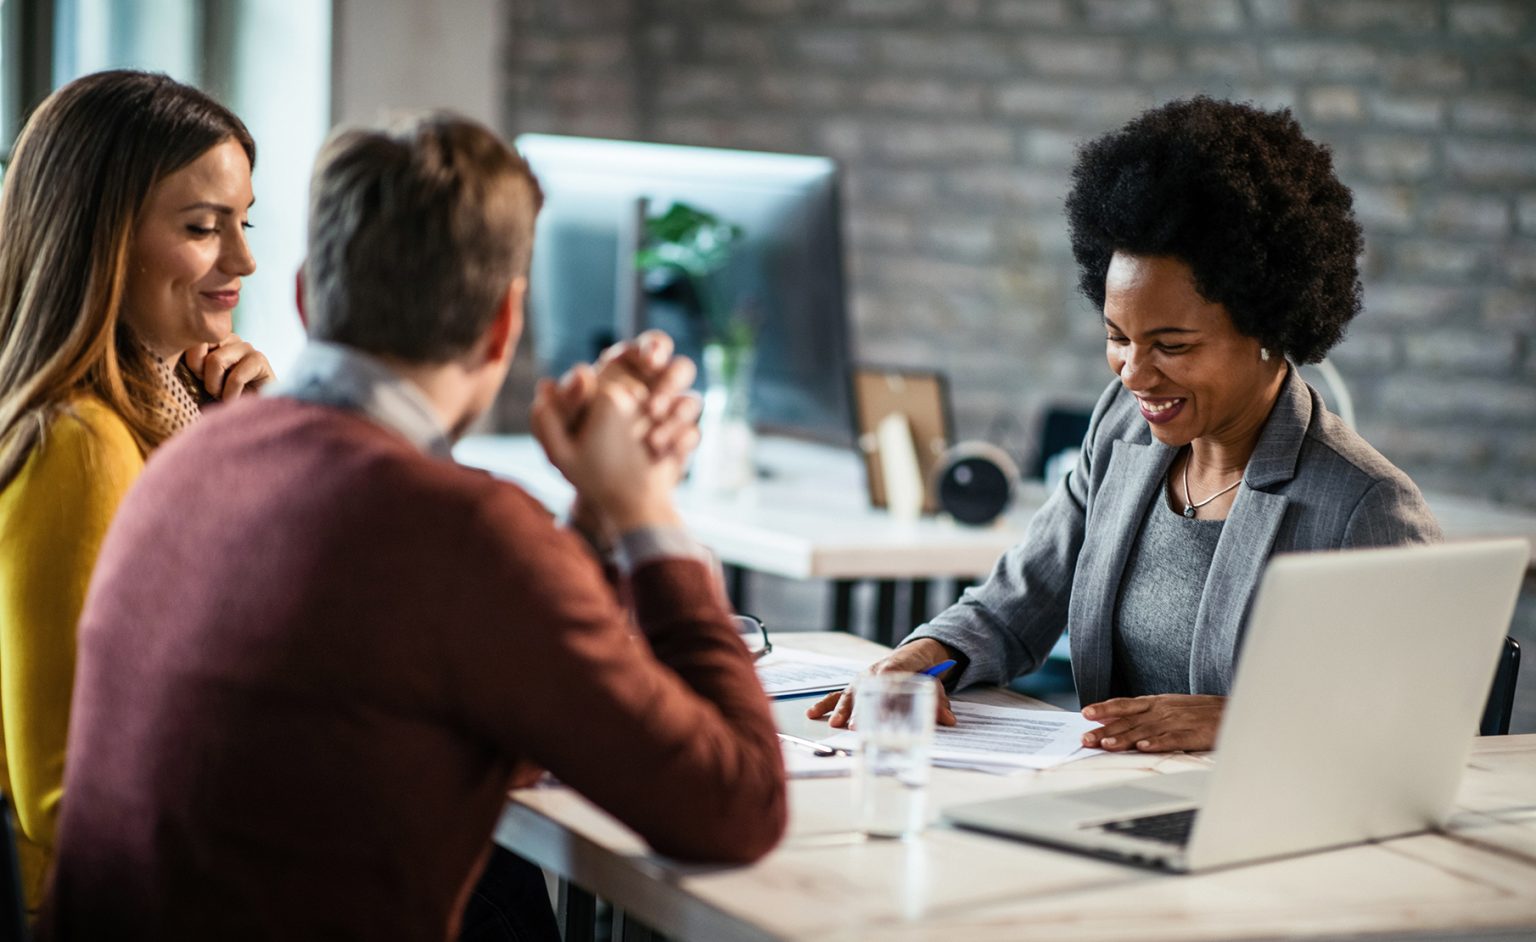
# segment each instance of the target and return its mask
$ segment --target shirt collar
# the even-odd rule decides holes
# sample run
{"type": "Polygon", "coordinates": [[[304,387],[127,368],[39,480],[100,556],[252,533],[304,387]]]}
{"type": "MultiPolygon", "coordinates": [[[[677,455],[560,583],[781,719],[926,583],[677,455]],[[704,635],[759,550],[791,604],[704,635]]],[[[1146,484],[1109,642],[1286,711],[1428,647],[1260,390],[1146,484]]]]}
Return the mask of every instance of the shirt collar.
{"type": "Polygon", "coordinates": [[[400,434],[426,454],[451,460],[452,443],[441,418],[420,388],[396,372],[378,358],[353,348],[329,342],[309,341],[290,370],[290,377],[278,385],[273,394],[354,412],[400,434]]]}

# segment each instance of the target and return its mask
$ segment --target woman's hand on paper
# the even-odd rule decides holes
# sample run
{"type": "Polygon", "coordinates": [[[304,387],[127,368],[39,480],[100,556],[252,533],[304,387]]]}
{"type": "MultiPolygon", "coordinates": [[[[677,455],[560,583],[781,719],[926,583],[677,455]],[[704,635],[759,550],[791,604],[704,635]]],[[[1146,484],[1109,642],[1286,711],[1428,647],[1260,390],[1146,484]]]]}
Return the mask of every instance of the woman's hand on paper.
{"type": "MultiPolygon", "coordinates": [[[[893,672],[919,673],[955,656],[944,645],[930,638],[923,638],[901,646],[870,666],[867,673],[874,674],[893,672]]],[[[849,728],[854,706],[856,683],[840,692],[829,693],[807,710],[807,717],[815,719],[827,716],[830,726],[837,728],[849,728]]],[[[941,725],[956,726],[956,719],[950,706],[946,691],[940,682],[938,688],[936,720],[941,725]]]]}
{"type": "Polygon", "coordinates": [[[1085,707],[1083,713],[1085,718],[1101,723],[1101,727],[1083,735],[1083,745],[1113,751],[1133,750],[1142,752],[1203,751],[1213,749],[1226,698],[1208,695],[1174,695],[1170,694],[1111,699],[1085,707]]]}

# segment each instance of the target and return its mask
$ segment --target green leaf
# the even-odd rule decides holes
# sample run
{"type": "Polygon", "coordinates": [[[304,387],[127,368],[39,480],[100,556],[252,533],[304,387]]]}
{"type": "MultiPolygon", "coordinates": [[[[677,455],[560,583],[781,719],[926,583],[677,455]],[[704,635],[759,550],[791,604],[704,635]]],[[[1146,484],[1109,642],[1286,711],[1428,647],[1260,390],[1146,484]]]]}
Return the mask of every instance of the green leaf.
{"type": "Polygon", "coordinates": [[[647,216],[644,225],[645,242],[633,258],[636,268],[645,273],[666,270],[679,271],[691,281],[702,310],[708,340],[740,349],[750,347],[755,340],[755,328],[737,309],[739,301],[734,291],[721,284],[721,274],[730,263],[736,246],[745,235],[741,226],[723,221],[715,215],[685,202],[675,202],[660,214],[647,216]]]}
{"type": "Polygon", "coordinates": [[[645,246],[636,254],[635,265],[646,271],[661,267],[675,267],[695,278],[707,277],[724,268],[730,261],[735,244],[742,238],[743,230],[737,225],[723,222],[715,215],[683,202],[675,202],[659,215],[648,217],[645,222],[645,246]]]}

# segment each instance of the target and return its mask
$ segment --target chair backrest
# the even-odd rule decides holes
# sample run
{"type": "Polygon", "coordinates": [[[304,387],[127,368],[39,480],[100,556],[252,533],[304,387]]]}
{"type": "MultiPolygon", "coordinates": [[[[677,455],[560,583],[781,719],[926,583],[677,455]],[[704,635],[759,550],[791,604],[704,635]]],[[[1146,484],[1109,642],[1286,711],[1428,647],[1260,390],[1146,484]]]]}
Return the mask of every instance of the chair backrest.
{"type": "Polygon", "coordinates": [[[1334,413],[1351,429],[1356,429],[1356,416],[1353,398],[1348,386],[1337,368],[1327,358],[1314,365],[1303,365],[1296,367],[1301,376],[1322,395],[1326,406],[1334,413]]]}
{"type": "Polygon", "coordinates": [[[1520,646],[1513,638],[1506,637],[1479,730],[1480,735],[1504,735],[1509,732],[1520,660],[1520,646]]]}
{"type": "Polygon", "coordinates": [[[0,792],[0,816],[4,823],[4,847],[0,854],[0,893],[0,904],[0,942],[26,942],[30,937],[25,899],[22,886],[11,807],[8,797],[0,792]]]}
{"type": "Polygon", "coordinates": [[[1079,448],[1087,433],[1091,417],[1091,409],[1079,408],[1063,405],[1052,405],[1046,409],[1041,420],[1037,452],[1028,473],[1034,478],[1044,479],[1047,462],[1060,451],[1079,448]]]}

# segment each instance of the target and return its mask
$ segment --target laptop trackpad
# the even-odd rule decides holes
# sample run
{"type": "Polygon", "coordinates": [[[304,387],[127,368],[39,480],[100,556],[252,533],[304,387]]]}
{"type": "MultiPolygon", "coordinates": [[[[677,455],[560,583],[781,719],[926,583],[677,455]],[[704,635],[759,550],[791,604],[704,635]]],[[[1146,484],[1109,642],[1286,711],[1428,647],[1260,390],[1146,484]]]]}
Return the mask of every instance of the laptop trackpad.
{"type": "Polygon", "coordinates": [[[1139,810],[1153,806],[1176,802],[1189,802],[1189,796],[1155,789],[1127,785],[1114,787],[1086,789],[1070,793],[1066,796],[1076,802],[1090,805],[1110,811],[1139,810]]]}

